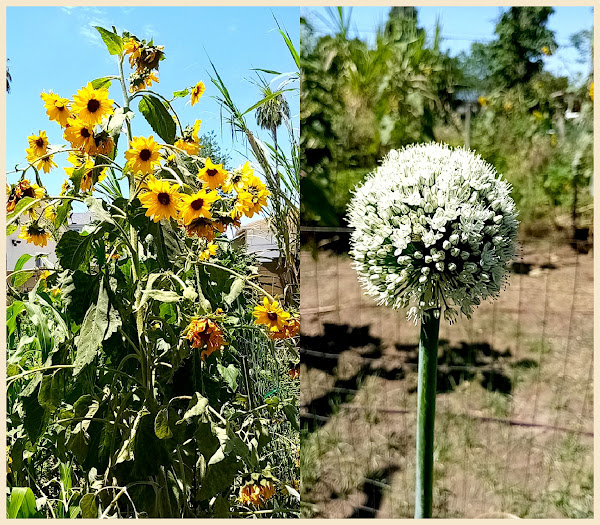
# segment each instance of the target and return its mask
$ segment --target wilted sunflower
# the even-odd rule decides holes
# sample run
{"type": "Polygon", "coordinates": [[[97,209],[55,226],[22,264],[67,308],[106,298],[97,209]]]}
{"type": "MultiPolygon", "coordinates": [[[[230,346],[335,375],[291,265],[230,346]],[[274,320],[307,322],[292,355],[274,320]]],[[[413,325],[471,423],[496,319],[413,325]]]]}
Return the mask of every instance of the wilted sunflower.
{"type": "Polygon", "coordinates": [[[204,217],[200,217],[192,220],[189,224],[185,226],[187,236],[191,237],[196,236],[200,238],[204,238],[210,241],[214,240],[216,233],[213,221],[204,217]]]}
{"type": "Polygon", "coordinates": [[[265,503],[275,495],[275,489],[274,484],[271,480],[263,479],[258,482],[251,481],[243,485],[240,490],[238,501],[243,504],[250,504],[261,508],[265,503]]]}
{"type": "Polygon", "coordinates": [[[203,360],[215,351],[220,349],[226,344],[223,338],[223,333],[220,327],[212,320],[204,318],[193,319],[187,329],[186,337],[191,343],[192,348],[205,348],[201,353],[201,359],[203,360]]]}
{"type": "Polygon", "coordinates": [[[73,149],[81,149],[87,153],[90,153],[96,147],[94,137],[93,125],[89,125],[78,119],[69,119],[64,135],[65,139],[69,141],[73,149]]]}
{"type": "Polygon", "coordinates": [[[22,226],[21,231],[19,238],[25,239],[27,243],[33,243],[34,245],[43,247],[47,245],[47,242],[50,238],[50,232],[45,229],[37,223],[30,223],[30,224],[22,226]]]}
{"type": "Polygon", "coordinates": [[[227,171],[223,168],[223,164],[214,164],[208,156],[205,161],[205,167],[199,170],[198,176],[199,180],[206,184],[209,188],[214,189],[220,188],[227,178],[227,171]]]}
{"type": "Polygon", "coordinates": [[[300,329],[300,321],[297,319],[290,319],[287,325],[284,326],[281,330],[275,331],[270,331],[268,335],[270,339],[277,340],[289,339],[296,336],[300,329]]]}
{"type": "Polygon", "coordinates": [[[37,169],[43,169],[44,173],[49,173],[50,171],[53,167],[57,167],[57,165],[53,160],[53,155],[49,155],[39,160],[37,164],[37,169]]]}
{"type": "Polygon", "coordinates": [[[191,195],[182,195],[181,200],[182,200],[181,211],[184,225],[188,225],[192,220],[200,217],[211,218],[211,214],[210,210],[211,204],[220,198],[219,194],[215,191],[207,192],[204,188],[196,193],[191,195]]]}
{"type": "Polygon", "coordinates": [[[192,106],[196,104],[201,97],[205,91],[205,87],[204,82],[200,81],[192,88],[191,97],[191,104],[192,106]]]}
{"type": "Polygon", "coordinates": [[[49,142],[45,131],[39,131],[38,135],[33,134],[28,137],[29,146],[30,147],[26,150],[28,154],[27,158],[30,162],[46,154],[49,142]]]}
{"type": "Polygon", "coordinates": [[[123,46],[124,52],[126,55],[129,54],[129,61],[131,68],[135,67],[136,60],[140,57],[140,48],[141,50],[140,42],[135,37],[131,37],[124,41],[123,46]]]}
{"type": "Polygon", "coordinates": [[[108,98],[108,89],[94,89],[91,83],[88,83],[87,86],[80,89],[74,97],[73,110],[83,122],[91,126],[98,124],[104,116],[114,112],[112,105],[114,101],[108,98]]]}
{"type": "Polygon", "coordinates": [[[69,107],[70,100],[53,93],[49,93],[47,94],[42,92],[40,95],[44,102],[44,106],[49,119],[58,122],[61,127],[66,127],[68,118],[70,118],[71,114],[69,107]]]}
{"type": "Polygon", "coordinates": [[[129,91],[132,93],[151,87],[153,82],[159,82],[159,78],[152,72],[147,73],[148,70],[144,70],[141,72],[137,71],[131,74],[129,80],[130,86],[129,91]]]}
{"type": "Polygon", "coordinates": [[[206,248],[200,253],[199,258],[201,260],[207,260],[212,256],[216,255],[217,250],[218,248],[216,244],[210,243],[209,243],[206,248]]]}
{"type": "Polygon", "coordinates": [[[176,184],[171,185],[168,181],[157,180],[152,175],[147,182],[147,192],[140,196],[140,201],[145,208],[147,208],[146,215],[153,218],[155,223],[162,219],[176,219],[179,209],[182,195],[178,192],[179,186],[176,184]]]}
{"type": "Polygon", "coordinates": [[[114,139],[105,132],[94,135],[94,147],[90,149],[90,155],[102,155],[111,156],[113,152],[114,146],[114,139]]]}
{"type": "Polygon", "coordinates": [[[242,166],[229,172],[229,176],[223,187],[223,189],[227,194],[234,190],[239,193],[245,189],[249,179],[254,174],[254,170],[251,166],[249,160],[242,166]]]}
{"type": "Polygon", "coordinates": [[[263,301],[263,306],[255,306],[253,313],[254,317],[256,317],[255,324],[261,324],[267,326],[271,332],[281,331],[289,322],[290,314],[282,309],[275,299],[271,304],[266,296],[263,301]]]}
{"type": "Polygon", "coordinates": [[[11,213],[15,210],[16,206],[21,199],[28,197],[38,199],[44,197],[44,189],[35,184],[31,185],[30,180],[24,179],[11,188],[8,188],[7,213],[11,213]]]}
{"type": "Polygon", "coordinates": [[[155,142],[153,136],[147,138],[141,137],[135,137],[130,144],[130,149],[125,152],[125,156],[131,168],[134,173],[144,175],[152,172],[155,166],[160,164],[160,145],[155,142]]]}
{"type": "Polygon", "coordinates": [[[253,175],[247,177],[245,188],[239,192],[236,200],[235,209],[250,218],[256,213],[258,213],[267,203],[267,199],[270,194],[266,187],[259,178],[253,175]]]}

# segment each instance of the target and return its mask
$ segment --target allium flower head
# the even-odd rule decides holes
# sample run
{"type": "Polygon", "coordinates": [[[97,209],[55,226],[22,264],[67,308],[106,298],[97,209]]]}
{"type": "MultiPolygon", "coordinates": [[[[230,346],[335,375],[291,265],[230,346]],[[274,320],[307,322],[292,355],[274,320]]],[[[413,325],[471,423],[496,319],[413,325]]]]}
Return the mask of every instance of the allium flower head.
{"type": "Polygon", "coordinates": [[[432,143],[410,146],[389,152],[381,164],[355,191],[349,207],[348,222],[354,229],[351,238],[351,252],[359,280],[367,295],[375,297],[380,304],[397,308],[410,308],[408,317],[418,321],[426,310],[444,308],[445,318],[452,322],[460,311],[469,318],[475,305],[479,305],[482,299],[497,296],[506,281],[506,266],[515,254],[518,219],[514,202],[510,195],[511,186],[481,157],[465,149],[432,143]]]}

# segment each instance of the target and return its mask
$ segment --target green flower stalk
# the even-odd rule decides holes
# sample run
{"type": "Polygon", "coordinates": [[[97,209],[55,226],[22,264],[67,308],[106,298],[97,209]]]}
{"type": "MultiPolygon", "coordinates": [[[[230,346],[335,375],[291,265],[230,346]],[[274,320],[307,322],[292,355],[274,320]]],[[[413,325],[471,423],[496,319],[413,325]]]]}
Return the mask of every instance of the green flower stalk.
{"type": "Polygon", "coordinates": [[[366,293],[383,305],[408,309],[408,319],[421,322],[419,353],[417,431],[417,464],[415,518],[432,517],[433,447],[438,341],[440,314],[452,324],[461,313],[470,318],[473,309],[483,299],[496,297],[507,282],[507,265],[515,253],[518,222],[514,201],[510,196],[511,186],[481,157],[465,149],[431,143],[409,146],[389,153],[378,168],[356,189],[349,206],[348,222],[354,229],[351,238],[351,253],[359,281],[366,293]]]}

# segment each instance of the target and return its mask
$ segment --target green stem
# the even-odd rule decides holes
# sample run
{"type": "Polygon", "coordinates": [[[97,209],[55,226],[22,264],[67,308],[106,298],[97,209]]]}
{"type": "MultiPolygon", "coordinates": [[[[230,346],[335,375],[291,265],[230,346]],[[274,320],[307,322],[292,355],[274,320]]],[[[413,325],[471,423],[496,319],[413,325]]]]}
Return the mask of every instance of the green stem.
{"type": "Polygon", "coordinates": [[[417,452],[415,498],[415,518],[432,518],[433,463],[435,407],[439,326],[440,322],[440,309],[426,311],[421,322],[421,326],[419,346],[418,383],[417,426],[416,444],[417,452]]]}

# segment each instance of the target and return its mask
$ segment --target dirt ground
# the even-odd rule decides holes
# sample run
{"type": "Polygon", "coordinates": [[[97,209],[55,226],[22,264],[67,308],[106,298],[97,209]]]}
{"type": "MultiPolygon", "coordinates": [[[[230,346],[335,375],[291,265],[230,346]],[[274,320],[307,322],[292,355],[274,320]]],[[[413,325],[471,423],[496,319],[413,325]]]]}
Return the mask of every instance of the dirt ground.
{"type": "MultiPolygon", "coordinates": [[[[593,361],[593,253],[579,253],[565,243],[537,240],[523,243],[520,262],[516,264],[508,286],[497,300],[481,304],[470,320],[462,319],[452,326],[442,321],[440,337],[435,457],[434,517],[447,517],[592,517],[593,401],[592,373],[593,361]]],[[[332,518],[357,517],[401,518],[413,516],[414,446],[418,328],[405,320],[405,313],[379,307],[362,293],[348,257],[321,250],[316,260],[309,251],[301,252],[301,336],[302,496],[304,516],[332,518]]]]}

